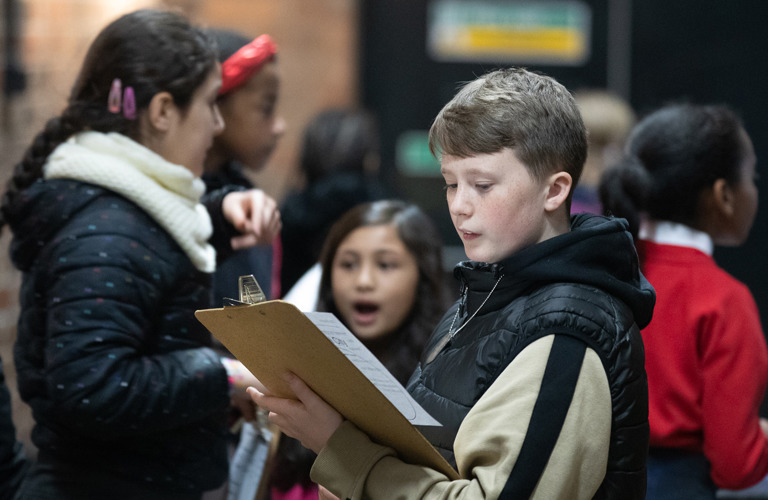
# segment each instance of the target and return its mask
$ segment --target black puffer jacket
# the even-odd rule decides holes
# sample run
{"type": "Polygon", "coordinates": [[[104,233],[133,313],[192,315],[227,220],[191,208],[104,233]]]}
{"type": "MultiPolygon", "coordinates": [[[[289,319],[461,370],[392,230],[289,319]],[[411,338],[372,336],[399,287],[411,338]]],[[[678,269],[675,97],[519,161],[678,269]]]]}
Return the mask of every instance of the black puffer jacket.
{"type": "Polygon", "coordinates": [[[545,335],[558,334],[577,338],[598,354],[604,365],[611,391],[612,411],[611,445],[606,476],[596,498],[628,499],[645,497],[645,467],[649,435],[647,382],[644,367],[644,353],[639,329],[650,321],[655,299],[654,291],[638,270],[637,254],[623,220],[581,214],[573,217],[572,231],[523,250],[497,264],[459,263],[454,273],[461,282],[464,295],[442,320],[425,350],[425,356],[407,386],[412,395],[443,427],[422,429],[425,435],[451,462],[453,443],[464,417],[501,373],[526,346],[545,335]],[[454,329],[466,322],[468,314],[477,310],[487,297],[481,310],[455,337],[442,347],[458,308],[454,329]]]}
{"type": "Polygon", "coordinates": [[[0,358],[0,500],[11,500],[14,496],[20,485],[27,470],[28,462],[23,450],[22,444],[17,440],[15,427],[12,420],[12,411],[10,394],[5,382],[5,375],[3,371],[2,360],[0,358]]]}
{"type": "MultiPolygon", "coordinates": [[[[227,475],[226,418],[229,401],[227,375],[211,345],[210,335],[194,317],[194,310],[210,307],[209,275],[198,271],[170,235],[134,203],[106,189],[71,180],[39,181],[22,193],[8,218],[14,236],[11,246],[12,263],[23,272],[20,300],[21,309],[15,355],[20,395],[32,407],[36,424],[32,435],[42,460],[52,464],[68,464],[73,474],[81,474],[84,484],[102,472],[166,492],[199,492],[219,486],[227,475]]],[[[220,207],[226,189],[207,197],[209,208],[220,207]]],[[[222,215],[213,211],[214,227],[222,225],[222,215]]],[[[229,235],[219,234],[219,241],[226,241],[229,235]]],[[[110,498],[123,498],[118,491],[110,498]]]]}

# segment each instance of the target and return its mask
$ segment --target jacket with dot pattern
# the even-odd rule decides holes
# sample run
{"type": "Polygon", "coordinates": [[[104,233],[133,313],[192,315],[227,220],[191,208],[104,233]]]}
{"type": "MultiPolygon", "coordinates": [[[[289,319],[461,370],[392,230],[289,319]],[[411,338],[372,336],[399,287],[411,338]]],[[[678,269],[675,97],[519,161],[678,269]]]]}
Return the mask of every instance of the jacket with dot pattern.
{"type": "MultiPolygon", "coordinates": [[[[167,491],[198,492],[219,486],[227,475],[226,426],[229,403],[227,375],[211,345],[210,335],[194,316],[194,310],[212,306],[209,291],[210,275],[198,271],[169,234],[135,204],[112,192],[83,182],[61,179],[38,181],[20,195],[7,219],[14,234],[10,251],[13,264],[23,272],[17,342],[14,353],[21,397],[31,406],[36,422],[32,437],[42,459],[50,463],[80,464],[84,480],[100,471],[167,491]]],[[[222,215],[212,208],[220,207],[225,190],[209,194],[204,201],[217,227],[221,227],[222,215]]],[[[229,235],[217,233],[213,240],[225,241],[229,235]]]]}

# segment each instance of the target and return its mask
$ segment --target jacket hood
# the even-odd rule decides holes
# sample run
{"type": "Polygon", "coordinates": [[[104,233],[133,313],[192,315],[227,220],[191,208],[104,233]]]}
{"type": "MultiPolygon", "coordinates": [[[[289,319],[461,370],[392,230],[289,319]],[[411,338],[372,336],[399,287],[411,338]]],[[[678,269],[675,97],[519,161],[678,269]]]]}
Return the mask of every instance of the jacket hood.
{"type": "Polygon", "coordinates": [[[6,217],[13,236],[9,251],[12,262],[18,269],[25,271],[29,269],[37,257],[40,250],[46,246],[73,215],[106,191],[102,188],[92,185],[70,180],[58,179],[60,180],[39,180],[19,194],[6,217]]]}
{"type": "Polygon", "coordinates": [[[494,301],[509,301],[511,296],[516,296],[538,287],[557,282],[586,284],[600,289],[620,299],[632,309],[637,324],[641,329],[650,322],[655,302],[655,291],[640,271],[638,256],[626,220],[583,213],[571,217],[571,231],[524,249],[497,263],[490,264],[467,261],[459,263],[454,270],[454,274],[467,289],[467,302],[469,310],[475,310],[486,297],[492,307],[494,301]],[[487,296],[495,284],[498,289],[491,298],[487,296]]]}

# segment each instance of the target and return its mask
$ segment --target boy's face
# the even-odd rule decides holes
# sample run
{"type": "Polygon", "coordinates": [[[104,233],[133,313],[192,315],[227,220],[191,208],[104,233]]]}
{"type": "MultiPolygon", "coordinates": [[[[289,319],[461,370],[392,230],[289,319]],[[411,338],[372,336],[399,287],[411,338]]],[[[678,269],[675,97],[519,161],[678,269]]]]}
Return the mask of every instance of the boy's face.
{"type": "Polygon", "coordinates": [[[501,152],[466,158],[444,155],[441,162],[441,171],[446,183],[448,207],[453,223],[464,245],[465,252],[468,258],[475,261],[492,263],[500,261],[521,249],[552,237],[545,207],[549,189],[547,183],[535,180],[512,150],[506,149],[501,152]]]}

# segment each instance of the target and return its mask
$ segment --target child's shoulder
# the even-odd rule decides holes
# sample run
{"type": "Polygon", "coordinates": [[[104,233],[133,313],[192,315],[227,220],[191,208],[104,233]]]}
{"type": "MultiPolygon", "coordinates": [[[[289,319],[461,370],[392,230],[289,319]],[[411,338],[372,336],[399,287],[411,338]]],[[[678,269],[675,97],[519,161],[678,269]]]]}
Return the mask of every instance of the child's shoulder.
{"type": "Polygon", "coordinates": [[[591,328],[606,329],[618,324],[625,323],[629,324],[633,322],[633,313],[629,306],[615,296],[598,287],[582,283],[566,282],[554,282],[541,287],[525,297],[524,304],[520,310],[520,324],[531,323],[537,328],[550,327],[554,330],[573,328],[580,330],[587,326],[591,328]]]}
{"type": "Polygon", "coordinates": [[[527,298],[528,308],[544,309],[554,311],[561,311],[566,314],[577,314],[580,307],[585,307],[605,309],[612,309],[615,299],[613,295],[598,287],[583,283],[563,281],[559,282],[552,282],[536,289],[527,298]]]}

